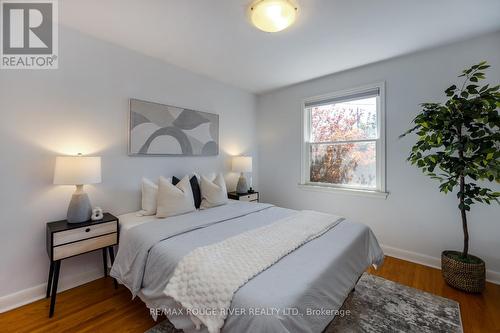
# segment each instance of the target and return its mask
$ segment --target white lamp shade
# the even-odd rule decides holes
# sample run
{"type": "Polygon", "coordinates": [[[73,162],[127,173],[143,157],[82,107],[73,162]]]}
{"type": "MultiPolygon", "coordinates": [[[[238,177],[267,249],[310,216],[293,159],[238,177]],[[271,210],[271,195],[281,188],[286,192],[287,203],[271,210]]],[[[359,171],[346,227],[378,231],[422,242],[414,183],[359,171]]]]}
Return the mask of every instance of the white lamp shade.
{"type": "Polygon", "coordinates": [[[63,185],[80,185],[100,183],[101,181],[101,157],[73,156],[60,156],[56,158],[54,177],[54,184],[63,185]]]}
{"type": "Polygon", "coordinates": [[[232,158],[232,170],[236,172],[252,172],[252,157],[241,156],[237,156],[232,158]]]}

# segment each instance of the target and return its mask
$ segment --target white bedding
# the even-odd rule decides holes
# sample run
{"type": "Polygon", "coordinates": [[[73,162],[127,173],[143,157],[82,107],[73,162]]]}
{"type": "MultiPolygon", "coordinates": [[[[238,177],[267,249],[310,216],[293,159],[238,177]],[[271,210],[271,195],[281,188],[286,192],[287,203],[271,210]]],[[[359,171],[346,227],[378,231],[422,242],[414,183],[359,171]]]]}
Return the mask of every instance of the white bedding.
{"type": "Polygon", "coordinates": [[[320,236],[338,224],[343,218],[337,216],[311,211],[301,211],[270,224],[259,228],[247,231],[214,244],[197,248],[184,257],[177,266],[172,277],[163,293],[173,298],[188,310],[193,313],[198,310],[216,310],[206,314],[200,313],[192,315],[193,321],[198,328],[204,323],[210,333],[218,333],[224,324],[234,293],[249,280],[304,244],[320,236]]]}
{"type": "MultiPolygon", "coordinates": [[[[250,280],[235,293],[231,305],[231,310],[243,310],[244,314],[229,313],[221,332],[321,332],[333,318],[359,277],[370,264],[380,264],[383,259],[383,254],[371,230],[364,225],[343,221],[333,229],[302,246],[250,280]],[[251,309],[276,309],[277,313],[254,315],[251,309]],[[307,311],[326,309],[327,313],[307,315],[307,311]],[[300,314],[282,312],[287,309],[298,310],[300,314]]],[[[166,296],[163,292],[178,263],[194,249],[216,243],[241,233],[267,225],[295,213],[295,211],[266,205],[238,202],[234,205],[227,205],[163,220],[152,217],[139,217],[129,214],[120,216],[120,221],[127,236],[120,239],[120,248],[111,274],[142,298],[148,307],[166,309],[168,317],[176,327],[188,332],[206,332],[206,328],[197,331],[188,314],[171,298],[166,296]],[[146,239],[158,238],[148,249],[146,257],[138,257],[136,247],[144,244],[146,239]],[[144,263],[132,271],[129,263],[144,263]],[[158,237],[159,233],[169,234],[169,237],[158,237]],[[236,214],[241,208],[246,214],[236,214]]]]}
{"type": "MultiPolygon", "coordinates": [[[[120,228],[120,236],[132,228],[139,225],[149,222],[157,221],[159,222],[164,221],[168,221],[168,218],[156,218],[154,215],[150,216],[145,216],[139,211],[123,214],[118,216],[120,228]]],[[[239,202],[236,200],[229,199],[227,204],[233,204],[239,202]]]]}
{"type": "Polygon", "coordinates": [[[118,216],[120,228],[120,234],[121,234],[138,225],[149,222],[154,221],[154,216],[144,216],[140,214],[140,211],[136,212],[134,212],[121,215],[118,216]]]}

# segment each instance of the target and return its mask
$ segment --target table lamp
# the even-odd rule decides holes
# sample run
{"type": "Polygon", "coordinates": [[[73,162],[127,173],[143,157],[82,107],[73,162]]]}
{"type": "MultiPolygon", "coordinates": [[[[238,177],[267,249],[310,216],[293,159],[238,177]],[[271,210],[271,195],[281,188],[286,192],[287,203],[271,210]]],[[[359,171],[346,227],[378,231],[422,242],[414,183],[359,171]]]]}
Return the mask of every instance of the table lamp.
{"type": "Polygon", "coordinates": [[[79,155],[77,156],[62,156],[56,157],[54,176],[54,184],[61,185],[76,185],[76,190],[73,194],[67,212],[67,219],[68,223],[79,223],[88,221],[91,218],[92,208],[88,195],[83,190],[83,185],[88,184],[101,183],[101,157],[90,157],[79,155]]]}
{"type": "Polygon", "coordinates": [[[232,171],[240,172],[240,176],[237,185],[236,192],[241,194],[248,193],[248,188],[247,181],[244,175],[246,173],[252,172],[252,157],[242,156],[235,156],[232,160],[232,171]]]}

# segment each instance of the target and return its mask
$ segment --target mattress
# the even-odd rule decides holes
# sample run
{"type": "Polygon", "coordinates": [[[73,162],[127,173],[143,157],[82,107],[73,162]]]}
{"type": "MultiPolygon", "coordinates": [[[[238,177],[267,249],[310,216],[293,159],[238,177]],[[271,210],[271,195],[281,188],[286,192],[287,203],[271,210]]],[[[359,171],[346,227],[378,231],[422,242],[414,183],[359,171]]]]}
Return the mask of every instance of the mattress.
{"type": "MultiPolygon", "coordinates": [[[[235,293],[231,306],[231,311],[221,332],[321,332],[335,316],[359,277],[370,264],[379,265],[383,259],[383,254],[374,235],[367,226],[345,220],[334,228],[291,253],[249,281],[235,293]]],[[[134,295],[138,295],[155,314],[163,311],[175,326],[187,332],[205,332],[207,329],[197,330],[187,313],[172,299],[166,296],[163,291],[173,273],[178,262],[193,249],[218,242],[243,232],[269,224],[291,215],[296,211],[270,205],[238,202],[233,204],[166,219],[134,216],[127,214],[119,217],[123,227],[119,250],[111,274],[131,290],[134,295]]]]}

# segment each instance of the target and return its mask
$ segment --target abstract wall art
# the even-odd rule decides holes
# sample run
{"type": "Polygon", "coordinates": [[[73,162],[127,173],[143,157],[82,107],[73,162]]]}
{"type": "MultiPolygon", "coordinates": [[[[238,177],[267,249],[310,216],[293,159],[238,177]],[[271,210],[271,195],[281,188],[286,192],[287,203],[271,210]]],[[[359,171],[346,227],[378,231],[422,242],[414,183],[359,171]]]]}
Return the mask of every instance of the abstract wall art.
{"type": "Polygon", "coordinates": [[[198,111],[134,99],[130,99],[129,155],[136,156],[159,156],[170,155],[193,156],[217,156],[219,151],[219,115],[198,111]]]}

